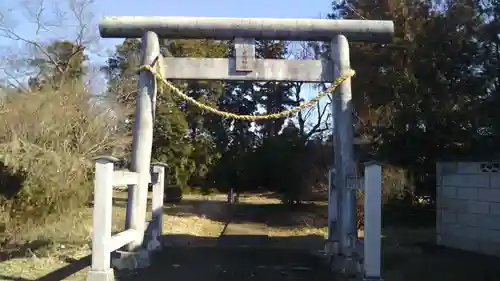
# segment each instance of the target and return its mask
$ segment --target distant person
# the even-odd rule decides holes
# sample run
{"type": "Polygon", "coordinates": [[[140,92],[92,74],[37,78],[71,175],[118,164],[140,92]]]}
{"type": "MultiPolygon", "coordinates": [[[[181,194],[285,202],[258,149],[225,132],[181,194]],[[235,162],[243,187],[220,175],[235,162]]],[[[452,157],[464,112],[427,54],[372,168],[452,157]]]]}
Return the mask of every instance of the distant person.
{"type": "Polygon", "coordinates": [[[234,203],[238,203],[239,201],[240,196],[240,192],[235,192],[233,188],[232,188],[228,191],[227,202],[231,204],[234,203]]]}
{"type": "Polygon", "coordinates": [[[227,198],[227,202],[230,204],[232,204],[234,201],[234,191],[232,187],[228,192],[227,198]]]}

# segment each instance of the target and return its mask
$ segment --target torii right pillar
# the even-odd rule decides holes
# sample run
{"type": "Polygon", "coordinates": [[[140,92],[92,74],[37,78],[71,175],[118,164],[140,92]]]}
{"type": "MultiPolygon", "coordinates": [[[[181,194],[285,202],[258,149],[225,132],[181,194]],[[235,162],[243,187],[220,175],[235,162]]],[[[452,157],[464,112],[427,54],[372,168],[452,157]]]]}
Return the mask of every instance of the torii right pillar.
{"type": "MultiPolygon", "coordinates": [[[[335,235],[329,234],[329,238],[333,237],[337,240],[336,255],[334,259],[334,267],[347,275],[363,274],[363,280],[382,280],[380,269],[380,258],[381,250],[380,246],[381,228],[381,166],[371,163],[366,163],[364,181],[360,178],[354,157],[354,136],[351,79],[349,78],[341,84],[333,97],[334,129],[335,172],[334,183],[335,187],[334,192],[329,195],[336,194],[335,198],[330,198],[329,203],[336,203],[337,210],[335,235]],[[365,218],[365,238],[364,243],[360,243],[357,233],[356,194],[358,190],[365,192],[365,218]]],[[[351,69],[350,62],[349,45],[347,39],[344,35],[336,35],[331,42],[331,57],[335,65],[335,77],[337,78],[351,69]]]]}

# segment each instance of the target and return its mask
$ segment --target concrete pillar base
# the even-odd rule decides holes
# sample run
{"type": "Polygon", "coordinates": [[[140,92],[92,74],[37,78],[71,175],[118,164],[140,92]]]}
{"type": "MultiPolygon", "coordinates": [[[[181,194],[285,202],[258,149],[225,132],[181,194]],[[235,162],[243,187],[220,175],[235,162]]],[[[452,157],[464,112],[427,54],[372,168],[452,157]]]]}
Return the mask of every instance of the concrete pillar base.
{"type": "Polygon", "coordinates": [[[109,269],[105,271],[95,271],[91,269],[88,273],[87,277],[87,281],[115,281],[114,274],[114,270],[110,268],[111,269],[109,269]]]}
{"type": "Polygon", "coordinates": [[[111,262],[113,266],[119,270],[123,269],[127,269],[131,270],[139,268],[144,268],[150,266],[151,261],[150,260],[150,253],[145,249],[141,249],[132,252],[126,251],[117,251],[112,254],[116,257],[113,257],[111,262]]]}
{"type": "Polygon", "coordinates": [[[385,280],[381,277],[363,277],[363,279],[361,280],[366,281],[381,281],[385,280]]]}

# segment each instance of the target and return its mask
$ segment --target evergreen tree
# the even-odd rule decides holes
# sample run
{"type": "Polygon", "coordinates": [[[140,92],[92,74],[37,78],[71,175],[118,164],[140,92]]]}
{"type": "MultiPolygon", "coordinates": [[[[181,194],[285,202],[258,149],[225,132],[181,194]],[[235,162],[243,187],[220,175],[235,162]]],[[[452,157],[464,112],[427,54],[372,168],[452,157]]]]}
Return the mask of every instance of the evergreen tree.
{"type": "Polygon", "coordinates": [[[55,41],[45,48],[45,53],[30,60],[30,64],[38,70],[37,76],[29,78],[28,84],[31,89],[39,89],[45,86],[58,87],[63,83],[77,82],[82,83],[86,71],[84,63],[89,58],[84,54],[85,48],[69,41],[55,41]]]}

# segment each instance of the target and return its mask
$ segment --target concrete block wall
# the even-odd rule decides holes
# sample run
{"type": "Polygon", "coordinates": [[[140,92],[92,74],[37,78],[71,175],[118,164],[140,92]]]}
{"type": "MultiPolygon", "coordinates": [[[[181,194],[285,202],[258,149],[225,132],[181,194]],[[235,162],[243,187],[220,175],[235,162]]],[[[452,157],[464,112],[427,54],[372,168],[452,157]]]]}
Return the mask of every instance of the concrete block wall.
{"type": "Polygon", "coordinates": [[[470,162],[443,162],[437,164],[437,243],[444,246],[491,255],[500,256],[500,163],[470,162]]]}

